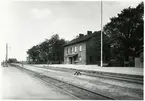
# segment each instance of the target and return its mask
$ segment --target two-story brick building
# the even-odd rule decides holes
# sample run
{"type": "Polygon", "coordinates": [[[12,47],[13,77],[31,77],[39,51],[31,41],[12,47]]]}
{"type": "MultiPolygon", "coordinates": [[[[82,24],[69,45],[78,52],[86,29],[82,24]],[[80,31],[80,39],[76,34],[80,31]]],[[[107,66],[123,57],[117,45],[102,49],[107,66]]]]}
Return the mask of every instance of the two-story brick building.
{"type": "Polygon", "coordinates": [[[98,64],[100,62],[101,54],[101,31],[96,31],[93,33],[90,31],[88,31],[87,35],[79,34],[79,37],[69,42],[64,45],[64,63],[67,64],[98,64]]]}

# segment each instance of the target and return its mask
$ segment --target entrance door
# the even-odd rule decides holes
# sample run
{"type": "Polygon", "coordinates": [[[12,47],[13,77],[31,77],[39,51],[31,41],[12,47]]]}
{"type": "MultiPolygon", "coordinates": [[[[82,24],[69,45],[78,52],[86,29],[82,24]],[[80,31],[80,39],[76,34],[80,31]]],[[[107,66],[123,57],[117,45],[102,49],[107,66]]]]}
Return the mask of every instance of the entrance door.
{"type": "Polygon", "coordinates": [[[72,57],[69,57],[70,64],[72,64],[72,57]]]}

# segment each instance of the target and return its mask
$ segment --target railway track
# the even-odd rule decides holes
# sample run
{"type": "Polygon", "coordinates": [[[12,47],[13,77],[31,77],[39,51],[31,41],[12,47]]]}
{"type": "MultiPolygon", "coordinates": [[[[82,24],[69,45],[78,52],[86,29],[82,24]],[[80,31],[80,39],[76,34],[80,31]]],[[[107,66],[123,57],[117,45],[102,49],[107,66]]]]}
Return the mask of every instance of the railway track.
{"type": "MultiPolygon", "coordinates": [[[[55,68],[47,66],[45,66],[45,70],[46,69],[49,69],[57,71],[70,72],[71,72],[71,73],[76,71],[80,71],[82,75],[85,75],[94,77],[98,77],[103,78],[112,79],[120,81],[131,82],[132,83],[143,84],[143,76],[135,75],[122,74],[112,73],[102,72],[92,71],[78,70],[74,69],[60,68],[55,68]]],[[[36,66],[34,66],[40,68],[44,68],[44,67],[36,66]]]]}
{"type": "Polygon", "coordinates": [[[87,99],[92,100],[115,100],[114,98],[106,96],[98,92],[95,92],[88,89],[86,89],[82,87],[77,85],[77,86],[67,82],[65,82],[55,78],[49,77],[40,73],[30,70],[24,68],[17,65],[10,65],[16,67],[17,67],[17,68],[22,70],[27,73],[34,76],[35,77],[41,80],[46,83],[50,84],[64,91],[73,96],[74,96],[79,99],[84,99],[89,100],[87,99]]]}

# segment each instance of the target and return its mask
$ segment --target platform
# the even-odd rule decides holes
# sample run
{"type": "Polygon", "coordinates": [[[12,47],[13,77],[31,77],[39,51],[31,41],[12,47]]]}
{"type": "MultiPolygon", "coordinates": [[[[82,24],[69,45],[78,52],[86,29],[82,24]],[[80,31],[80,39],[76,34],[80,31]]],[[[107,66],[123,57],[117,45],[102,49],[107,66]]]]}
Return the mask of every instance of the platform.
{"type": "MultiPolygon", "coordinates": [[[[139,67],[101,67],[97,65],[79,65],[65,64],[51,64],[53,65],[48,65],[56,68],[62,67],[60,68],[68,68],[72,69],[85,70],[93,71],[104,72],[112,73],[123,74],[134,75],[138,75],[143,76],[144,74],[144,69],[139,67]]],[[[41,64],[35,66],[49,66],[46,64],[42,64],[40,65],[41,64]]]]}

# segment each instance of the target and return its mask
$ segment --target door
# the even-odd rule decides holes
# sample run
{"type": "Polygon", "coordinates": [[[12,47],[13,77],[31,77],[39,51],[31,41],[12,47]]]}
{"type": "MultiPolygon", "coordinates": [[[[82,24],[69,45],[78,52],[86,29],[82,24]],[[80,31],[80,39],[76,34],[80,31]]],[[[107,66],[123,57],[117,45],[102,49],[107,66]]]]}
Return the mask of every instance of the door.
{"type": "Polygon", "coordinates": [[[70,64],[72,64],[72,57],[69,57],[70,64]]]}

